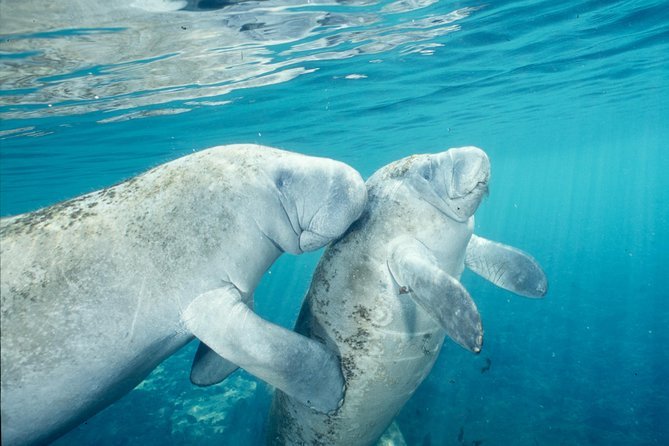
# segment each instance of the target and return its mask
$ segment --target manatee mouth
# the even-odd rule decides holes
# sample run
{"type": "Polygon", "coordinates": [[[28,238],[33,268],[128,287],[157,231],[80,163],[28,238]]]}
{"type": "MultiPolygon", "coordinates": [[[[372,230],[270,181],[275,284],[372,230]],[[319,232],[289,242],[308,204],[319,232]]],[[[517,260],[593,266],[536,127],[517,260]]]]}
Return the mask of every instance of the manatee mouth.
{"type": "Polygon", "coordinates": [[[475,193],[481,193],[482,196],[489,196],[489,191],[488,180],[486,179],[476,183],[473,187],[469,189],[464,191],[464,193],[457,194],[450,198],[456,199],[461,198],[465,198],[475,193]]]}
{"type": "Polygon", "coordinates": [[[487,180],[478,182],[473,188],[463,194],[458,194],[458,196],[450,197],[443,199],[445,206],[445,213],[442,209],[442,213],[459,222],[465,222],[475,213],[483,198],[489,196],[489,189],[487,180]]]}

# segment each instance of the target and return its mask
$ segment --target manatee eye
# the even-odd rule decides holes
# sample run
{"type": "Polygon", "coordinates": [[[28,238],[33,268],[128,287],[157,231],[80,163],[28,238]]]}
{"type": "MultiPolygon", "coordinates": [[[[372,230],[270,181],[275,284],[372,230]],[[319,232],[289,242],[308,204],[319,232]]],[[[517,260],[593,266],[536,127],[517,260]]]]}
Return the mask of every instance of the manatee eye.
{"type": "Polygon", "coordinates": [[[432,178],[432,171],[431,164],[428,163],[427,165],[423,166],[420,170],[420,174],[426,181],[430,181],[432,178]]]}
{"type": "Polygon", "coordinates": [[[275,184],[278,189],[283,189],[286,185],[290,183],[290,173],[286,171],[279,171],[281,172],[277,172],[275,179],[275,184]]]}

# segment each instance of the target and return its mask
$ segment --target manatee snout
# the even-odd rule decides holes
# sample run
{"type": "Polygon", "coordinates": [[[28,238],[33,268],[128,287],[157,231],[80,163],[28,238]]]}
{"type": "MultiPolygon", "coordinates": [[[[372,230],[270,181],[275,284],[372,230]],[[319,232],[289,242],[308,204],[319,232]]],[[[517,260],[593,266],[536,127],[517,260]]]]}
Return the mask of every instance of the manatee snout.
{"type": "Polygon", "coordinates": [[[448,192],[451,198],[457,198],[464,197],[470,194],[479,191],[486,193],[490,176],[490,162],[487,155],[483,150],[473,146],[450,149],[447,153],[449,153],[452,161],[451,186],[448,192]]]}
{"type": "Polygon", "coordinates": [[[490,177],[490,162],[485,152],[477,147],[469,146],[451,149],[438,155],[436,161],[443,175],[435,181],[435,187],[441,196],[448,210],[447,214],[458,221],[465,221],[475,213],[482,200],[488,193],[488,184],[490,177]]]}
{"type": "Polygon", "coordinates": [[[318,249],[342,235],[354,221],[358,219],[362,213],[367,201],[367,191],[363,179],[357,171],[345,164],[336,162],[335,170],[326,176],[317,178],[313,187],[315,191],[323,191],[321,202],[314,203],[314,212],[311,218],[303,227],[299,242],[300,248],[303,252],[318,249]]]}

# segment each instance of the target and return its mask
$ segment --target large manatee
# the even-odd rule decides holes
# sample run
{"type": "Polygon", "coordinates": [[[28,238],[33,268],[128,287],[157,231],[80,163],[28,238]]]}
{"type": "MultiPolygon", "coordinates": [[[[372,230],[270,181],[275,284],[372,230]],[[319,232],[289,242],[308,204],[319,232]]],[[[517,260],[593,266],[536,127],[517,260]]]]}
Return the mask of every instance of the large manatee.
{"type": "Polygon", "coordinates": [[[6,446],[49,442],[133,389],[157,365],[196,336],[227,361],[246,370],[318,410],[333,410],[341,400],[344,382],[337,358],[319,343],[260,319],[252,310],[252,294],[263,273],[284,252],[296,254],[320,248],[342,233],[362,213],[367,193],[359,173],[339,162],[252,145],[213,147],[164,164],[119,185],[26,214],[2,219],[0,224],[1,272],[2,443],[6,446]]]}
{"type": "Polygon", "coordinates": [[[369,445],[375,443],[430,371],[446,336],[473,352],[480,352],[484,332],[476,306],[458,279],[466,266],[495,284],[518,294],[530,297],[544,296],[548,283],[538,264],[528,255],[516,249],[473,235],[474,213],[487,192],[490,169],[488,157],[477,147],[463,147],[436,154],[410,156],[378,170],[367,182],[369,201],[363,215],[342,238],[328,247],[317,268],[297,322],[296,331],[324,344],[341,358],[346,387],[343,405],[335,411],[326,414],[315,411],[284,392],[276,391],[270,416],[269,443],[279,445],[369,445]]]}

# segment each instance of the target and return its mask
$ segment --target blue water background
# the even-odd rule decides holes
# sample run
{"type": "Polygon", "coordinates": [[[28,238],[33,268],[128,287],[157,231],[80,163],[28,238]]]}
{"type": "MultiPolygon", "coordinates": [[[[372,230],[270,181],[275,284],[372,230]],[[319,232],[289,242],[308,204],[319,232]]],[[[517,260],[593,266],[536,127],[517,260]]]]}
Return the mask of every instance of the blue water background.
{"type": "MultiPolygon", "coordinates": [[[[393,13],[388,3],[314,5],[310,10],[375,16],[376,21],[346,28],[318,27],[290,41],[263,44],[269,59],[285,63],[274,71],[299,68],[305,72],[281,82],[235,90],[203,100],[152,100],[146,89],[125,93],[130,105],[117,112],[85,96],[48,104],[15,100],[29,90],[39,92],[63,80],[77,77],[80,69],[103,78],[114,66],[64,68],[63,77],[35,78],[23,91],[3,83],[0,152],[0,211],[3,216],[24,212],[121,181],[160,163],[208,146],[240,142],[254,142],[341,160],[358,169],[365,178],[386,163],[413,153],[433,152],[460,145],[476,145],[488,151],[492,165],[491,194],[477,213],[476,233],[530,251],[544,267],[550,282],[548,297],[538,301],[518,298],[467,272],[462,279],[481,311],[485,332],[484,350],[476,357],[447,340],[434,369],[396,419],[409,445],[582,445],[669,445],[669,307],[667,285],[669,257],[669,8],[661,1],[533,1],[425,3],[393,13]],[[457,22],[458,28],[416,41],[411,23],[467,7],[478,8],[457,22]],[[347,56],[325,56],[332,48],[302,49],[300,61],[288,49],[339,36],[347,56]],[[360,50],[381,29],[381,35],[406,36],[406,42],[373,51],[360,50]],[[68,111],[73,104],[89,108],[68,111]]],[[[188,378],[194,343],[166,361],[137,389],[55,443],[59,444],[154,445],[177,444],[261,444],[272,389],[241,371],[224,383],[204,390],[190,385],[188,378]]],[[[282,257],[268,272],[256,293],[257,311],[266,318],[291,328],[319,253],[282,257]]],[[[30,65],[34,53],[2,50],[2,63],[10,69],[30,65]]],[[[77,23],[68,31],[58,30],[50,39],[69,41],[77,23]]],[[[152,61],[137,61],[131,65],[140,71],[152,61]]]]}

